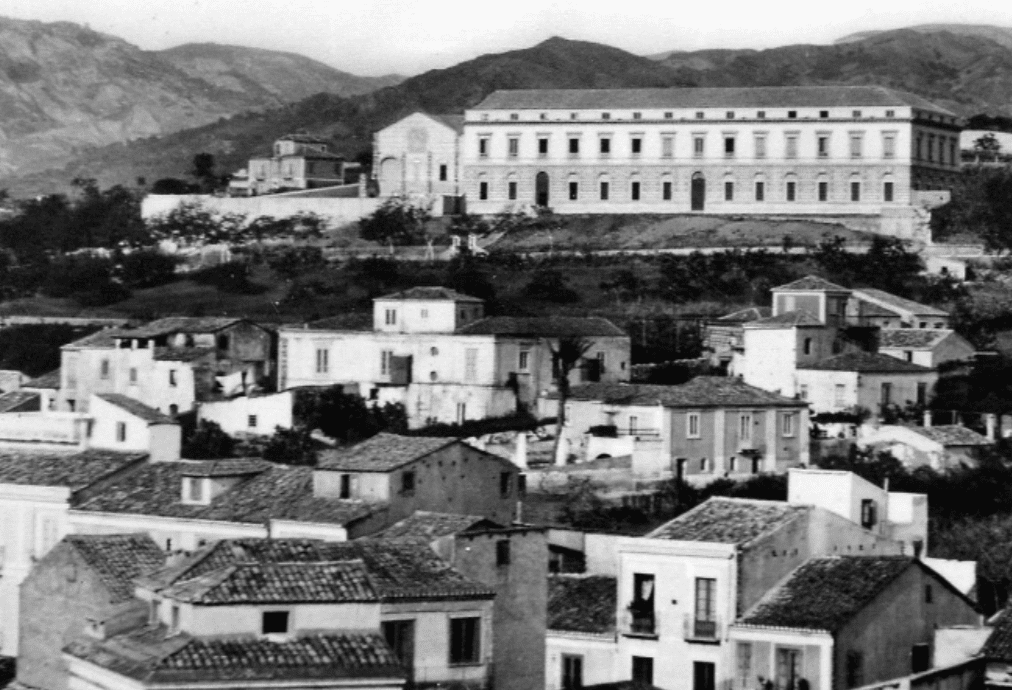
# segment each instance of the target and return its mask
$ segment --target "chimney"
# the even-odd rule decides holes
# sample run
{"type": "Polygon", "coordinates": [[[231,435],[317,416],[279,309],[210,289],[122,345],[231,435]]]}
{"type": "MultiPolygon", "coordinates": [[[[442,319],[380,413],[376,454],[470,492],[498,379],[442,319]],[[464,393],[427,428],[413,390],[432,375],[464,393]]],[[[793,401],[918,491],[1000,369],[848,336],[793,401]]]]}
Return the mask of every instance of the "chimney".
{"type": "Polygon", "coordinates": [[[515,441],[515,449],[513,461],[518,468],[525,469],[528,467],[527,460],[527,431],[521,431],[517,433],[515,441]]]}
{"type": "Polygon", "coordinates": [[[991,441],[996,441],[997,415],[993,413],[988,413],[985,415],[986,431],[986,438],[991,441]]]}
{"type": "Polygon", "coordinates": [[[932,412],[930,409],[926,409],[923,414],[923,428],[932,428],[932,412]]]}

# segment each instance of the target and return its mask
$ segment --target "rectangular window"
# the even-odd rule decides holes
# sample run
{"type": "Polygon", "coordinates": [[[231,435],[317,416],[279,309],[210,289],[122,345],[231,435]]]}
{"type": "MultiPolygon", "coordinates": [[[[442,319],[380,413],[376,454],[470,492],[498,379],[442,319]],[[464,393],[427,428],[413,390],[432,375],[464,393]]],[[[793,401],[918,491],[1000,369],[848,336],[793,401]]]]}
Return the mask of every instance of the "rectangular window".
{"type": "Polygon", "coordinates": [[[479,184],[479,200],[487,200],[489,195],[489,187],[488,182],[482,180],[479,184]]]}
{"type": "Polygon", "coordinates": [[[852,181],[850,185],[851,195],[851,202],[860,202],[861,198],[861,183],[857,181],[852,181]]]}
{"type": "Polygon", "coordinates": [[[883,158],[895,158],[895,135],[885,135],[883,139],[883,158]]]}
{"type": "Polygon", "coordinates": [[[517,181],[508,181],[508,200],[516,200],[517,196],[517,181]]]}
{"type": "Polygon", "coordinates": [[[915,674],[929,670],[931,667],[931,651],[930,644],[926,643],[920,643],[913,645],[911,652],[911,672],[915,674]]]}
{"type": "Polygon", "coordinates": [[[632,201],[638,201],[640,198],[640,182],[636,181],[631,183],[630,193],[632,201]]]}
{"type": "Polygon", "coordinates": [[[670,136],[664,136],[661,141],[662,145],[662,157],[667,158],[673,157],[674,153],[674,137],[670,136]]]}
{"type": "Polygon", "coordinates": [[[519,351],[518,364],[518,369],[521,371],[528,371],[529,369],[530,351],[526,350],[519,351]]]}
{"type": "Polygon", "coordinates": [[[724,193],[725,201],[730,202],[734,200],[734,182],[729,181],[725,181],[724,186],[724,193]]]}
{"type": "Polygon", "coordinates": [[[825,202],[828,198],[828,182],[824,181],[818,181],[818,200],[821,202],[825,202]]]}
{"type": "Polygon", "coordinates": [[[887,405],[891,404],[892,400],[892,384],[889,382],[885,382],[881,384],[881,405],[887,405]]]}
{"type": "Polygon", "coordinates": [[[127,426],[125,422],[116,422],[116,437],[118,442],[125,442],[127,434],[127,426]]]}
{"type": "Polygon", "coordinates": [[[888,181],[883,183],[883,200],[886,202],[893,202],[894,198],[894,182],[888,181]]]}
{"type": "Polygon", "coordinates": [[[638,430],[638,416],[632,415],[628,417],[628,430],[630,435],[635,435],[638,430]]]}
{"type": "Polygon", "coordinates": [[[764,200],[764,194],[765,190],[763,181],[755,181],[755,200],[760,202],[764,200]]]}
{"type": "Polygon", "coordinates": [[[257,415],[252,414],[248,415],[247,422],[247,426],[252,429],[257,427],[258,423],[258,419],[257,415]]]}
{"type": "Polygon", "coordinates": [[[662,184],[662,196],[663,200],[668,201],[672,200],[672,182],[668,181],[664,181],[662,184]]]}
{"type": "Polygon", "coordinates": [[[924,602],[929,604],[933,603],[933,589],[931,584],[925,584],[924,589],[924,602]]]}
{"type": "Polygon", "coordinates": [[[734,157],[735,153],[735,138],[731,136],[726,136],[724,139],[724,151],[725,157],[734,157]]]}
{"type": "Polygon", "coordinates": [[[401,475],[401,494],[410,494],[414,492],[415,486],[415,471],[404,471],[401,475]]]}
{"type": "Polygon", "coordinates": [[[490,139],[486,137],[479,139],[479,157],[488,157],[489,153],[490,145],[490,139]]]}
{"type": "Polygon", "coordinates": [[[752,687],[752,654],[753,650],[752,643],[748,642],[738,642],[736,646],[736,682],[734,686],[736,690],[743,690],[752,687]]]}
{"type": "Polygon", "coordinates": [[[786,200],[789,202],[794,202],[796,199],[796,181],[788,181],[786,184],[786,200]]]}
{"type": "Polygon", "coordinates": [[[177,381],[176,370],[169,370],[169,385],[173,387],[177,387],[177,381]]]}
{"type": "Polygon", "coordinates": [[[605,120],[609,120],[611,116],[612,115],[608,112],[605,112],[601,113],[601,119],[605,120]]]}
{"type": "Polygon", "coordinates": [[[694,632],[697,637],[714,637],[716,633],[715,625],[716,621],[716,578],[695,578],[695,596],[694,617],[697,628],[694,632]],[[700,622],[712,624],[700,626],[700,622]]]}
{"type": "Polygon", "coordinates": [[[862,499],[861,504],[861,525],[866,529],[872,529],[877,523],[877,506],[874,500],[870,499],[862,499]]]}
{"type": "Polygon", "coordinates": [[[448,177],[448,166],[442,163],[439,167],[439,181],[447,181],[448,177]]]}
{"type": "Polygon", "coordinates": [[[846,653],[845,670],[845,678],[847,688],[854,688],[863,685],[863,652],[850,650],[846,653]]]}
{"type": "Polygon", "coordinates": [[[198,503],[203,502],[203,479],[190,477],[191,478],[187,478],[187,496],[189,501],[198,503]]]}
{"type": "Polygon", "coordinates": [[[637,111],[638,112],[633,112],[632,115],[633,119],[636,120],[642,119],[642,113],[637,111]]]}
{"type": "Polygon", "coordinates": [[[752,437],[752,428],[753,424],[752,415],[749,413],[744,413],[740,415],[739,422],[739,440],[743,442],[750,441],[752,437]]]}
{"type": "Polygon", "coordinates": [[[171,612],[170,629],[174,632],[178,632],[180,628],[180,607],[177,605],[172,605],[171,612]]]}
{"type": "Polygon", "coordinates": [[[599,148],[600,154],[605,155],[611,154],[610,147],[611,139],[606,137],[599,138],[599,148]]]}
{"type": "Polygon", "coordinates": [[[480,661],[480,618],[476,617],[467,618],[453,618],[450,622],[450,647],[449,660],[450,664],[474,664],[480,661]]]}
{"type": "Polygon", "coordinates": [[[478,352],[477,348],[465,348],[465,365],[464,380],[467,382],[474,382],[477,378],[477,362],[478,352]]]}
{"type": "Polygon", "coordinates": [[[819,157],[829,157],[829,136],[825,135],[819,135],[817,141],[818,146],[817,151],[819,157]]]}
{"type": "Polygon", "coordinates": [[[496,541],[496,566],[502,566],[509,565],[511,556],[510,549],[510,541],[507,539],[496,541]]]}
{"type": "Polygon", "coordinates": [[[845,384],[836,384],[834,387],[834,407],[843,407],[845,404],[845,384]]]}
{"type": "Polygon", "coordinates": [[[339,497],[343,499],[351,498],[351,474],[342,474],[340,477],[340,482],[339,497]]]}
{"type": "Polygon", "coordinates": [[[414,620],[399,620],[397,621],[386,621],[381,624],[382,631],[388,645],[402,665],[408,668],[414,667],[414,620]]]}
{"type": "Polygon", "coordinates": [[[101,362],[101,371],[100,375],[102,379],[108,379],[110,371],[110,363],[108,359],[103,359],[101,362]]]}
{"type": "Polygon", "coordinates": [[[820,110],[819,115],[820,119],[828,119],[830,114],[828,110],[820,110]]]}
{"type": "Polygon", "coordinates": [[[316,350],[316,373],[327,373],[329,369],[329,350],[320,348],[316,350]]]}
{"type": "Polygon", "coordinates": [[[137,383],[138,377],[138,373],[137,368],[130,368],[129,373],[129,380],[131,384],[137,383]]]}
{"type": "Polygon", "coordinates": [[[390,374],[391,362],[393,356],[393,352],[389,350],[383,350],[381,353],[381,376],[387,376],[390,374]]]}
{"type": "Polygon", "coordinates": [[[715,690],[715,664],[710,662],[705,662],[695,661],[693,664],[693,690],[715,690]]]}
{"type": "Polygon", "coordinates": [[[609,183],[606,181],[602,181],[600,184],[600,200],[609,200],[609,183]]]}
{"type": "Polygon", "coordinates": [[[583,657],[578,655],[562,654],[562,690],[581,690],[583,687],[583,657]]]}
{"type": "Polygon", "coordinates": [[[578,182],[573,181],[569,183],[569,199],[572,201],[578,200],[578,190],[579,186],[578,182]]]}
{"type": "Polygon", "coordinates": [[[571,155],[575,155],[579,154],[579,145],[580,141],[579,138],[569,138],[568,143],[569,148],[569,152],[571,155]]]}
{"type": "Polygon", "coordinates": [[[543,156],[548,154],[548,145],[549,141],[548,138],[538,138],[538,153],[543,156]]]}
{"type": "Polygon", "coordinates": [[[726,111],[726,119],[734,119],[735,115],[734,111],[726,111]]]}
{"type": "Polygon", "coordinates": [[[649,657],[632,656],[632,680],[634,684],[653,685],[653,658],[649,657]]]}
{"type": "Polygon", "coordinates": [[[631,153],[634,155],[638,155],[642,153],[642,139],[639,137],[635,137],[631,139],[631,153]]]}
{"type": "Polygon", "coordinates": [[[264,611],[262,614],[262,634],[287,634],[289,627],[289,611],[264,611]]]}
{"type": "Polygon", "coordinates": [[[701,157],[704,155],[705,145],[705,137],[698,136],[694,138],[694,144],[693,153],[695,157],[701,157]]]}
{"type": "Polygon", "coordinates": [[[687,438],[700,438],[700,413],[688,413],[687,418],[687,438]]]}
{"type": "Polygon", "coordinates": [[[755,158],[765,158],[767,154],[766,149],[766,136],[756,136],[754,140],[755,150],[755,158]]]}
{"type": "Polygon", "coordinates": [[[459,424],[463,424],[466,420],[466,403],[457,403],[456,408],[456,422],[459,424]]]}
{"type": "Polygon", "coordinates": [[[863,137],[860,135],[851,135],[850,140],[850,156],[853,158],[858,158],[862,157],[863,151],[863,137]]]}
{"type": "Polygon", "coordinates": [[[765,119],[766,117],[766,111],[757,111],[757,119],[765,119]]]}
{"type": "Polygon", "coordinates": [[[797,158],[798,154],[798,139],[797,135],[791,135],[786,137],[786,143],[785,154],[786,158],[797,158]]]}
{"type": "Polygon", "coordinates": [[[696,111],[695,114],[695,118],[699,120],[705,119],[705,115],[704,111],[696,111]]]}
{"type": "Polygon", "coordinates": [[[799,387],[799,398],[802,400],[808,400],[808,386],[805,384],[801,384],[799,387]]]}
{"type": "Polygon", "coordinates": [[[924,382],[917,382],[917,388],[916,397],[918,405],[925,405],[927,401],[927,384],[924,382]]]}
{"type": "Polygon", "coordinates": [[[795,434],[795,415],[792,413],[783,414],[782,429],[782,435],[786,438],[792,438],[795,434]]]}
{"type": "Polygon", "coordinates": [[[511,495],[512,489],[512,474],[509,472],[501,472],[500,475],[500,486],[499,484],[501,498],[507,498],[511,495]]]}
{"type": "Polygon", "coordinates": [[[796,119],[797,117],[797,111],[793,110],[787,111],[787,115],[788,119],[796,119]]]}

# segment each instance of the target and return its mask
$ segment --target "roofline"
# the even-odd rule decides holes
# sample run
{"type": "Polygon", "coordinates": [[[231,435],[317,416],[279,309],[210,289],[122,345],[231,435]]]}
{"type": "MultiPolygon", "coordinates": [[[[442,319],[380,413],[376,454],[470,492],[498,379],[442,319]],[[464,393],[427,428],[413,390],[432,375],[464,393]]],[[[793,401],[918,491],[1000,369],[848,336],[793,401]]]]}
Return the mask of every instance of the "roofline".
{"type": "Polygon", "coordinates": [[[914,562],[922,568],[926,572],[942,583],[947,589],[970,606],[976,613],[981,614],[982,612],[978,604],[971,599],[957,588],[946,578],[937,571],[924,563],[921,558],[914,558],[914,562]]]}
{"type": "MultiPolygon", "coordinates": [[[[468,444],[463,438],[453,438],[446,443],[435,448],[423,454],[421,454],[403,463],[382,470],[376,469],[351,469],[329,468],[317,466],[312,469],[314,471],[356,472],[371,473],[379,473],[384,474],[401,468],[425,458],[456,443],[460,443],[464,445],[469,449],[494,459],[512,468],[519,470],[517,466],[510,461],[497,455],[468,444]]],[[[415,436],[415,438],[432,438],[423,436],[415,436]]],[[[412,436],[406,436],[406,438],[412,438],[412,436]]]]}

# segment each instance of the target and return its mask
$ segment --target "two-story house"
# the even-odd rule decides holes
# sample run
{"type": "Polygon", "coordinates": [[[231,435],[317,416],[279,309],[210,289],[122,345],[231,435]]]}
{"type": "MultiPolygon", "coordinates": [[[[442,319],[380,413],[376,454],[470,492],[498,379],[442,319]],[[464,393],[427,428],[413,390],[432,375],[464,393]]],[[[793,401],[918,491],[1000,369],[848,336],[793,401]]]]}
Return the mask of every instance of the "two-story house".
{"type": "Polygon", "coordinates": [[[329,145],[326,140],[303,133],[284,135],[274,143],[271,157],[250,158],[247,170],[247,191],[251,195],[267,194],[290,190],[301,190],[340,185],[344,182],[345,166],[344,158],[329,151],[329,145]]]}
{"type": "Polygon", "coordinates": [[[379,404],[391,402],[404,404],[412,428],[436,422],[453,423],[509,415],[520,406],[533,407],[540,392],[555,386],[553,354],[562,338],[582,338],[589,344],[582,362],[571,373],[571,380],[621,381],[629,379],[630,337],[605,319],[565,317],[537,318],[485,317],[483,301],[445,288],[419,287],[375,299],[372,330],[358,331],[328,327],[327,322],[279,329],[279,389],[340,384],[379,404]]]}
{"type": "MultiPolygon", "coordinates": [[[[643,474],[680,471],[684,475],[719,476],[779,471],[808,462],[808,408],[805,402],[775,394],[729,377],[699,376],[681,385],[614,384],[594,383],[573,387],[567,400],[566,425],[563,432],[569,446],[580,457],[590,460],[604,456],[632,455],[634,472],[643,474]]],[[[549,414],[557,396],[549,395],[543,404],[542,415],[549,414]]]]}

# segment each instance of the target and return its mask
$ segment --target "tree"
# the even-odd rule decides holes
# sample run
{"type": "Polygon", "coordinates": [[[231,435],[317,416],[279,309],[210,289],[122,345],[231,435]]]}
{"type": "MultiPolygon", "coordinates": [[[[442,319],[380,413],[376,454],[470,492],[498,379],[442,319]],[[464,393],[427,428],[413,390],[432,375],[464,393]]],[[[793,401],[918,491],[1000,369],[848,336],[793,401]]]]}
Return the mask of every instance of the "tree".
{"type": "Polygon", "coordinates": [[[181,454],[184,458],[197,459],[211,459],[232,457],[235,442],[233,438],[223,431],[217,423],[206,420],[201,420],[190,434],[183,439],[181,454]]]}
{"type": "Polygon", "coordinates": [[[572,303],[580,300],[580,295],[568,286],[568,281],[565,275],[559,270],[546,268],[538,270],[524,288],[524,294],[533,299],[557,303],[572,303]]]}
{"type": "Polygon", "coordinates": [[[1004,167],[994,168],[968,168],[963,170],[952,190],[950,203],[934,211],[931,220],[933,236],[938,239],[960,234],[980,237],[990,249],[1000,252],[1012,250],[1012,171],[1004,167]]]}
{"type": "Polygon", "coordinates": [[[346,443],[355,443],[371,437],[382,431],[402,432],[407,430],[407,416],[403,405],[388,403],[382,406],[367,403],[361,396],[345,393],[341,384],[320,391],[314,390],[302,391],[296,400],[293,412],[298,422],[308,430],[318,429],[327,436],[346,443]]]}
{"type": "Polygon", "coordinates": [[[390,243],[397,245],[415,245],[424,243],[425,227],[431,216],[428,209],[415,204],[405,197],[391,197],[385,201],[372,213],[359,221],[361,239],[385,244],[390,243]]]}
{"type": "Polygon", "coordinates": [[[553,361],[553,377],[556,383],[559,398],[556,428],[555,455],[557,459],[562,441],[562,436],[565,423],[565,411],[570,392],[569,375],[593,344],[590,340],[576,336],[563,336],[558,339],[554,345],[549,341],[549,347],[552,353],[553,361]]]}
{"type": "Polygon", "coordinates": [[[262,457],[267,460],[283,464],[313,466],[317,463],[316,445],[311,436],[309,430],[303,427],[296,427],[289,429],[277,427],[273,436],[269,439],[262,452],[262,457]]]}
{"type": "Polygon", "coordinates": [[[207,192],[213,192],[219,183],[215,173],[215,162],[213,154],[203,152],[195,155],[193,159],[193,168],[191,172],[192,176],[197,179],[202,191],[207,192]]]}
{"type": "Polygon", "coordinates": [[[991,132],[987,132],[973,142],[973,147],[975,158],[975,162],[980,163],[982,158],[996,161],[1000,153],[1002,147],[995,134],[991,132]]]}

